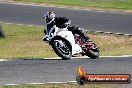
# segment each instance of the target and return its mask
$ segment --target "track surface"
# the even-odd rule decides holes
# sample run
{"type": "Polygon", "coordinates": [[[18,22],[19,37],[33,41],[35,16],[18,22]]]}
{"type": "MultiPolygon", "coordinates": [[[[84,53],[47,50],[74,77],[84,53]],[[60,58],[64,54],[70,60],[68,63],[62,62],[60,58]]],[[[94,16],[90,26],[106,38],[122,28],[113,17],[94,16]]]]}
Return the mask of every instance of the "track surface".
{"type": "Polygon", "coordinates": [[[48,7],[34,6],[24,5],[20,5],[10,4],[0,3],[0,21],[7,22],[24,24],[39,25],[44,25],[43,17],[43,13],[46,13],[48,11],[54,11],[57,15],[58,16],[65,16],[71,19],[72,21],[72,25],[78,25],[80,27],[94,31],[98,31],[111,32],[119,33],[132,34],[132,13],[126,13],[114,12],[104,11],[106,12],[94,11],[78,10],[62,8],[48,7]]]}
{"type": "Polygon", "coordinates": [[[37,83],[54,82],[61,82],[70,81],[74,81],[76,80],[77,68],[81,65],[85,69],[87,73],[102,73],[100,74],[106,73],[111,74],[109,73],[118,74],[122,74],[120,73],[127,74],[131,74],[132,76],[132,57],[101,57],[103,58],[95,59],[87,59],[89,58],[83,59],[79,59],[63,60],[59,60],[33,59],[27,59],[8,61],[0,62],[0,85],[7,84],[19,84],[25,83],[23,84],[32,83],[37,83]]]}

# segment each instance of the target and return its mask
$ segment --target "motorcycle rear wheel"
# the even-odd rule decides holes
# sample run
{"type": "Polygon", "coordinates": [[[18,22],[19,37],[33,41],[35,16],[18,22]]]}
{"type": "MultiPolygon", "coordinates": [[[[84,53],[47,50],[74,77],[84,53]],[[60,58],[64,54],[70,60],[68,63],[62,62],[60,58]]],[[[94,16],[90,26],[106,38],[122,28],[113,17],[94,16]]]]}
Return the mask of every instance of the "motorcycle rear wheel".
{"type": "Polygon", "coordinates": [[[94,44],[94,48],[89,50],[86,54],[87,56],[93,59],[94,59],[98,58],[100,54],[99,53],[99,48],[95,45],[97,44],[93,43],[94,44]]]}

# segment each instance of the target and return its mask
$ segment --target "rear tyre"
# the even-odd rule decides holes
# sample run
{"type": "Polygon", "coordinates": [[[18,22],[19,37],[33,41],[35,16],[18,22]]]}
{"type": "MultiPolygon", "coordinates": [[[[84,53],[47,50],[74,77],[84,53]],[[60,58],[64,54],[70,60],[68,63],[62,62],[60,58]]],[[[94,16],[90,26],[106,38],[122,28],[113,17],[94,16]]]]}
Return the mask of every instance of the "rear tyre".
{"type": "Polygon", "coordinates": [[[55,37],[53,40],[52,38],[51,45],[56,54],[64,60],[69,60],[72,56],[72,47],[68,40],[65,39],[61,37],[55,37]]]}
{"type": "Polygon", "coordinates": [[[90,49],[86,54],[87,56],[93,59],[94,59],[98,58],[100,54],[99,53],[99,48],[95,45],[97,44],[93,43],[94,44],[94,48],[90,49]]]}

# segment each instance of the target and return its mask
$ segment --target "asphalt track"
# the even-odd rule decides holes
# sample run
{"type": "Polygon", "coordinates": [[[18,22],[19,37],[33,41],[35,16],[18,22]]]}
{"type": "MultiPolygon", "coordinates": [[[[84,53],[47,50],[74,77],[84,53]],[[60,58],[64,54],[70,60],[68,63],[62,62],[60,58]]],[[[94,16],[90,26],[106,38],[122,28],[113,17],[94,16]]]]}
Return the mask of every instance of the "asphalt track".
{"type": "Polygon", "coordinates": [[[0,85],[11,84],[22,84],[35,83],[39,83],[56,82],[63,82],[72,81],[76,81],[77,70],[79,66],[81,66],[85,69],[88,74],[94,74],[98,73],[103,74],[124,74],[131,74],[132,76],[132,57],[101,57],[98,59],[90,59],[86,58],[80,59],[63,60],[57,59],[27,59],[23,59],[8,61],[4,61],[0,62],[0,85]]]}
{"type": "Polygon", "coordinates": [[[81,10],[66,8],[47,7],[45,5],[44,7],[40,6],[23,5],[9,4],[4,3],[0,3],[0,21],[5,22],[11,23],[26,24],[42,26],[46,24],[44,23],[43,18],[43,13],[45,13],[48,11],[53,11],[55,12],[57,16],[65,16],[72,20],[72,24],[70,25],[77,25],[80,27],[87,29],[91,31],[99,31],[110,32],[119,33],[128,34],[132,34],[132,13],[114,12],[108,11],[104,11],[86,10],[81,10]]]}

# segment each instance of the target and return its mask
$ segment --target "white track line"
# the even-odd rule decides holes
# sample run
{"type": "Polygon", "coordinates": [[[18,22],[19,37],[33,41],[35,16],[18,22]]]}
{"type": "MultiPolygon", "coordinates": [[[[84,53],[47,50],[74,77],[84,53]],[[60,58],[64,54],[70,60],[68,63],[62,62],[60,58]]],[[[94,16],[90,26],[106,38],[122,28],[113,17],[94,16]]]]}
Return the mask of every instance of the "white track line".
{"type": "MultiPolygon", "coordinates": [[[[118,57],[132,57],[132,55],[124,55],[120,56],[99,56],[102,57],[110,57],[108,58],[113,57],[111,58],[118,57]]],[[[70,59],[81,59],[90,58],[87,56],[82,56],[78,57],[73,57],[70,59]]],[[[42,58],[45,59],[50,59],[48,60],[53,59],[62,59],[59,57],[53,57],[49,58],[42,58]]],[[[7,59],[0,59],[0,62],[5,61],[10,61],[10,58],[9,60],[7,59]]]]}
{"type": "Polygon", "coordinates": [[[51,82],[39,83],[27,83],[30,84],[56,84],[69,83],[76,83],[78,81],[67,81],[65,82],[51,82]]]}
{"type": "MultiPolygon", "coordinates": [[[[28,85],[37,85],[50,84],[58,84],[71,83],[76,83],[78,81],[67,81],[65,82],[51,82],[39,83],[25,83],[28,85]]],[[[18,85],[22,85],[20,84],[5,84],[4,85],[11,86],[18,85]]]]}
{"type": "MultiPolygon", "coordinates": [[[[77,81],[67,81],[65,82],[51,82],[39,83],[27,83],[24,85],[38,85],[51,84],[64,84],[73,83],[77,83],[77,81]]],[[[9,86],[21,85],[22,84],[3,84],[9,86]]],[[[132,79],[131,80],[132,82],[132,79]]]]}
{"type": "MultiPolygon", "coordinates": [[[[25,83],[28,85],[37,85],[50,84],[62,84],[67,83],[65,84],[70,83],[76,83],[78,81],[67,81],[65,82],[51,82],[39,83],[25,83]]],[[[18,85],[22,85],[20,84],[3,84],[6,85],[11,86],[18,85]]]]}
{"type": "MultiPolygon", "coordinates": [[[[120,56],[98,56],[101,57],[132,57],[132,55],[122,55],[120,56]]],[[[89,58],[88,56],[82,56],[78,57],[73,57],[70,59],[78,59],[89,58]]],[[[42,58],[45,59],[62,59],[59,57],[52,57],[50,58],[42,58]]]]}
{"type": "Polygon", "coordinates": [[[9,61],[6,59],[0,59],[0,61],[9,61]]]}
{"type": "Polygon", "coordinates": [[[121,56],[99,56],[102,57],[132,57],[132,55],[123,55],[121,56]]]}
{"type": "Polygon", "coordinates": [[[19,85],[21,84],[5,84],[3,85],[12,86],[19,85]]]}

